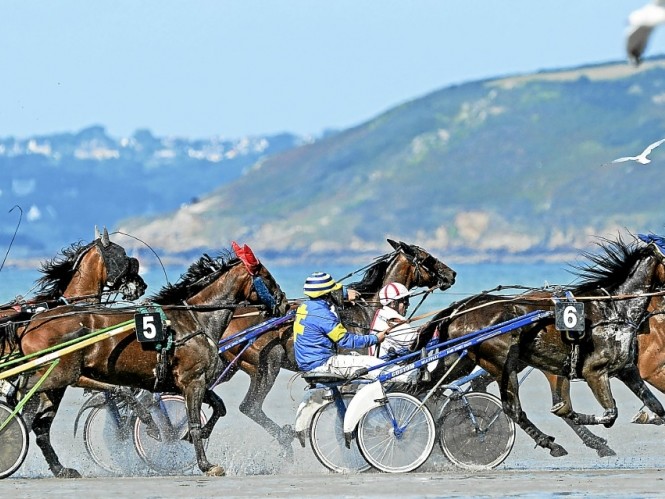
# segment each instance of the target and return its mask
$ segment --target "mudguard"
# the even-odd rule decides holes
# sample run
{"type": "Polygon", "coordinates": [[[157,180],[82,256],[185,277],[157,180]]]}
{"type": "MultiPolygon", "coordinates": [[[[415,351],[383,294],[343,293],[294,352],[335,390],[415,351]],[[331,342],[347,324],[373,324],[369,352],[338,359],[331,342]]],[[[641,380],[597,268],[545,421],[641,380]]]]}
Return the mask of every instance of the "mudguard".
{"type": "Polygon", "coordinates": [[[74,436],[76,436],[78,424],[80,418],[86,410],[105,405],[107,402],[106,394],[103,392],[97,392],[84,403],[79,410],[77,415],[75,419],[74,428],[74,436]]]}
{"type": "Polygon", "coordinates": [[[309,389],[298,407],[296,414],[295,425],[295,431],[303,447],[313,417],[317,410],[328,402],[329,390],[325,389],[309,389]]]}
{"type": "Polygon", "coordinates": [[[353,433],[358,423],[364,414],[373,408],[381,406],[385,402],[386,396],[381,383],[377,380],[360,388],[347,407],[344,423],[344,432],[346,442],[350,442],[353,438],[353,433]]]}

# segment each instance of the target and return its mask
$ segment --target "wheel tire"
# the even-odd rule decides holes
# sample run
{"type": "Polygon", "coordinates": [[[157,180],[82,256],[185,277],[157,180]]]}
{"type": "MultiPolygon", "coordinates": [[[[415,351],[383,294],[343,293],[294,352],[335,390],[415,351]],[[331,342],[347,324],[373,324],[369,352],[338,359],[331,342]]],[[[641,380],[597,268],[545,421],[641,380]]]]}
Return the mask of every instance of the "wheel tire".
{"type": "MultiPolygon", "coordinates": [[[[28,453],[29,439],[27,427],[20,414],[16,414],[5,426],[0,433],[0,479],[7,478],[17,471],[24,461],[28,453]]],[[[13,411],[12,407],[0,402],[0,423],[4,423],[13,411]]]]}
{"type": "Polygon", "coordinates": [[[403,393],[387,393],[388,403],[370,410],[361,419],[358,426],[358,445],[363,456],[370,464],[381,471],[391,473],[400,473],[412,471],[419,467],[427,460],[431,453],[436,439],[436,429],[433,418],[430,412],[416,397],[403,393]],[[400,436],[396,435],[387,404],[393,412],[398,427],[404,425],[408,420],[408,425],[400,436]]]}
{"type": "Polygon", "coordinates": [[[131,436],[132,423],[125,419],[133,417],[126,404],[122,403],[117,406],[122,421],[118,420],[113,414],[108,404],[92,408],[85,421],[83,435],[84,445],[88,454],[99,467],[114,474],[122,474],[133,469],[133,465],[139,464],[131,436]]]}
{"type": "MultiPolygon", "coordinates": [[[[343,419],[339,417],[338,410],[333,400],[319,408],[313,417],[310,428],[310,440],[313,452],[321,464],[330,470],[339,473],[360,473],[371,468],[358,449],[356,442],[352,442],[351,447],[347,448],[345,444],[343,425],[343,419]]],[[[342,395],[345,406],[348,406],[353,397],[352,393],[342,395]]]]}
{"type": "MultiPolygon", "coordinates": [[[[180,473],[190,470],[197,465],[196,455],[194,447],[190,441],[184,438],[189,430],[186,406],[183,396],[172,394],[161,395],[161,405],[165,418],[164,422],[168,430],[160,433],[159,439],[149,434],[147,425],[137,417],[134,426],[134,443],[138,454],[149,467],[156,471],[163,473],[180,473]]],[[[160,428],[162,427],[155,417],[158,409],[150,407],[150,412],[160,428]]],[[[201,410],[201,426],[205,425],[207,418],[201,410]]],[[[208,441],[204,439],[203,443],[206,448],[208,441]]]]}
{"type": "Polygon", "coordinates": [[[516,431],[514,422],[503,412],[500,399],[488,393],[478,392],[472,392],[465,395],[469,409],[465,405],[462,398],[450,398],[443,409],[441,417],[438,422],[439,436],[439,443],[444,454],[454,464],[465,469],[491,469],[502,463],[509,455],[514,445],[516,431]],[[477,432],[469,413],[470,408],[481,432],[477,432]]]}

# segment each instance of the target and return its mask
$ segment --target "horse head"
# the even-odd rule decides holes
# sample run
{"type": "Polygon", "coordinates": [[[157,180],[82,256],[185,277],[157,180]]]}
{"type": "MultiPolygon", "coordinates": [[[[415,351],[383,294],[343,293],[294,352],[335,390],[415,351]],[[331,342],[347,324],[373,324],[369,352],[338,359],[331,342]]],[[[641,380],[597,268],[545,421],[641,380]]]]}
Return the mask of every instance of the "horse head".
{"type": "Polygon", "coordinates": [[[139,274],[139,261],[133,257],[129,257],[123,247],[110,241],[106,227],[102,234],[93,243],[102,259],[105,273],[105,285],[109,291],[122,293],[123,299],[132,301],[137,299],[142,296],[147,288],[145,281],[139,274]]]}
{"type": "Polygon", "coordinates": [[[283,315],[287,312],[288,302],[285,295],[269,271],[256,257],[251,249],[246,244],[241,247],[234,241],[232,245],[234,252],[251,278],[251,285],[247,298],[251,301],[258,301],[267,307],[272,315],[283,315]]]}
{"type": "Polygon", "coordinates": [[[655,285],[657,288],[661,288],[665,287],[665,238],[654,234],[650,234],[646,235],[642,234],[638,234],[638,239],[645,243],[652,251],[658,262],[657,266],[654,273],[655,285]]]}
{"type": "Polygon", "coordinates": [[[109,241],[107,231],[87,245],[76,243],[51,260],[43,263],[40,270],[44,274],[37,282],[40,287],[35,300],[56,300],[62,298],[69,300],[84,299],[100,299],[104,290],[122,293],[124,300],[135,300],[145,292],[147,286],[139,274],[139,263],[137,259],[128,257],[123,247],[109,241]]]}
{"type": "Polygon", "coordinates": [[[396,252],[404,257],[408,263],[406,270],[411,274],[404,278],[404,283],[408,288],[413,287],[419,287],[438,288],[443,291],[449,288],[454,284],[456,276],[456,272],[422,248],[418,246],[387,239],[388,243],[394,248],[396,252]]]}

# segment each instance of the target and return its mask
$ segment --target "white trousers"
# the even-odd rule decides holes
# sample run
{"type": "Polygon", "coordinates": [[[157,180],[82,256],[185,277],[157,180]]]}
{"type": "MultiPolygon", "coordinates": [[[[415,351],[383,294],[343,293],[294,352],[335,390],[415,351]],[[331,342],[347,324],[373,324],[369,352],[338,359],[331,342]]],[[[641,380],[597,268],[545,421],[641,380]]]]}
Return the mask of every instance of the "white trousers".
{"type": "MultiPolygon", "coordinates": [[[[385,361],[374,356],[368,355],[333,355],[322,365],[311,371],[329,373],[348,378],[352,377],[360,369],[374,367],[384,363],[385,361]]],[[[416,382],[418,378],[418,369],[405,372],[391,379],[390,382],[405,383],[416,382]]],[[[402,367],[390,365],[383,369],[375,369],[368,372],[365,378],[375,379],[381,374],[402,367]]]]}

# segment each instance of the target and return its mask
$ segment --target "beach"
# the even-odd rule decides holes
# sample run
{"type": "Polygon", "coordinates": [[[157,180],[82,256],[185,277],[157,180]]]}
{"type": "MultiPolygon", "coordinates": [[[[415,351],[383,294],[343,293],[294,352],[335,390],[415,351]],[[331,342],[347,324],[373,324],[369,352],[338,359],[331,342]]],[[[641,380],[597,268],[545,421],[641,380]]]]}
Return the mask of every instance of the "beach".
{"type": "MultiPolygon", "coordinates": [[[[417,471],[407,474],[385,474],[370,470],[362,474],[338,475],[327,471],[315,458],[308,443],[305,449],[295,440],[293,461],[280,457],[280,447],[263,429],[239,412],[238,407],[248,385],[248,378],[242,372],[216,390],[226,401],[229,413],[217,425],[207,447],[210,461],[224,466],[228,474],[223,477],[206,477],[196,468],[174,476],[157,476],[155,472],[138,466],[133,476],[112,476],[95,465],[87,455],[82,442],[80,423],[77,435],[73,435],[74,417],[85,398],[81,389],[69,389],[53,427],[53,443],[64,465],[77,468],[85,478],[78,479],[53,479],[32,437],[28,458],[15,475],[0,482],[0,490],[15,497],[42,497],[46,496],[179,498],[184,497],[418,497],[510,496],[537,497],[563,495],[594,497],[651,497],[660,495],[663,487],[663,426],[634,425],[629,421],[642,404],[616,379],[611,383],[621,413],[614,428],[592,427],[593,432],[606,438],[617,456],[599,458],[594,451],[585,447],[562,421],[549,413],[549,390],[541,373],[533,372],[522,384],[521,396],[527,415],[544,431],[556,437],[556,442],[564,446],[570,454],[557,458],[551,457],[547,451],[539,448],[518,428],[514,448],[505,462],[493,470],[477,472],[458,469],[446,460],[437,444],[429,460],[417,471]]],[[[266,413],[280,424],[291,424],[305,387],[302,379],[292,379],[290,373],[282,372],[265,405],[266,413]]],[[[573,383],[573,399],[577,410],[589,412],[600,410],[584,383],[573,383]]]]}

